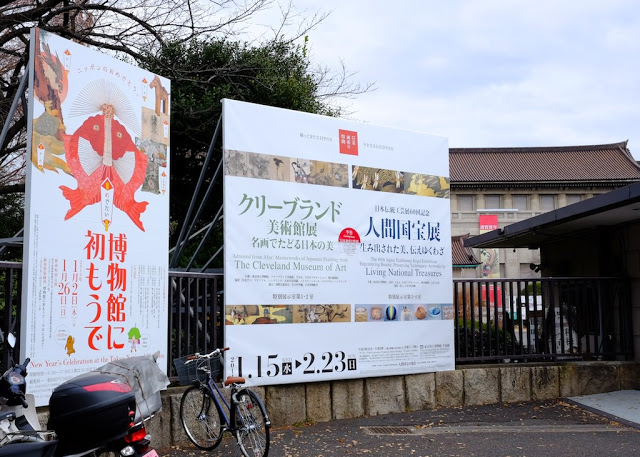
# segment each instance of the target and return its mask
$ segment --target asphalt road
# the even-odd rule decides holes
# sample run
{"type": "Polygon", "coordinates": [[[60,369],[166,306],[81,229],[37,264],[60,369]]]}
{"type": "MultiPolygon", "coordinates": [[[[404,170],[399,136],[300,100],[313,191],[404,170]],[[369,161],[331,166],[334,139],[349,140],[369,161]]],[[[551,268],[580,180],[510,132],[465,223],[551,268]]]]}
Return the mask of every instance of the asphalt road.
{"type": "MultiPolygon", "coordinates": [[[[640,430],[611,421],[606,418],[562,401],[554,401],[441,409],[327,422],[293,427],[272,428],[269,457],[315,457],[372,455],[376,456],[451,457],[455,456],[494,457],[545,457],[562,456],[599,457],[640,455],[640,430]]],[[[241,456],[233,438],[228,437],[213,451],[207,452],[188,446],[159,450],[159,455],[165,457],[218,456],[241,456]]]]}

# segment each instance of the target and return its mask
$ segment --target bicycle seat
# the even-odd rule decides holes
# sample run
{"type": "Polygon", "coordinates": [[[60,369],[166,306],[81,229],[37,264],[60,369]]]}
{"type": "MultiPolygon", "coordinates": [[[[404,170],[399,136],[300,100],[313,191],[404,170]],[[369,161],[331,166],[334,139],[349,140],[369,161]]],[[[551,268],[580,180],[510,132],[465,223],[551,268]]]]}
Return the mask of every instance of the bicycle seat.
{"type": "Polygon", "coordinates": [[[245,379],[244,377],[230,376],[224,381],[224,385],[227,386],[229,386],[231,384],[243,384],[245,383],[245,379]]]}

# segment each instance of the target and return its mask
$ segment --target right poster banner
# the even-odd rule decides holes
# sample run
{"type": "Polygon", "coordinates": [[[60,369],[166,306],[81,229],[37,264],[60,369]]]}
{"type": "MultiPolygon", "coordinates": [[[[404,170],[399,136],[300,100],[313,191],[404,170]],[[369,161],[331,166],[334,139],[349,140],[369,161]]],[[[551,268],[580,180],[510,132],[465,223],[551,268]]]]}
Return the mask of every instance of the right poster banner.
{"type": "Polygon", "coordinates": [[[225,287],[225,345],[231,347],[225,358],[226,375],[244,375],[248,385],[279,384],[451,370],[455,368],[454,356],[448,144],[447,138],[241,102],[223,100],[225,287]]]}

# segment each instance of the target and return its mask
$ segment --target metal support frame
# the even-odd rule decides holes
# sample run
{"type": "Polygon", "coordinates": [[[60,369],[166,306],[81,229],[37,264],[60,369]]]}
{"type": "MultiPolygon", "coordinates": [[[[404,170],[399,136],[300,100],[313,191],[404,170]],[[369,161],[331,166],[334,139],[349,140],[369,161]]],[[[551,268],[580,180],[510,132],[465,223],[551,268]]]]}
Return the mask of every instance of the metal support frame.
{"type": "MultiPolygon", "coordinates": [[[[27,105],[25,96],[26,90],[26,85],[29,78],[29,66],[27,66],[22,76],[21,77],[19,85],[1,132],[0,133],[0,152],[4,149],[6,138],[17,108],[19,101],[22,101],[24,112],[27,113],[27,105]]],[[[4,239],[0,240],[0,257],[8,247],[15,246],[22,246],[23,242],[23,238],[20,236],[24,231],[24,227],[10,239],[4,239]]]]}
{"type": "Polygon", "coordinates": [[[2,130],[0,134],[0,152],[4,147],[4,145],[9,128],[12,120],[15,114],[17,107],[19,101],[24,98],[26,85],[29,77],[29,70],[27,66],[24,73],[21,78],[18,89],[16,93],[2,130]]]}
{"type": "Polygon", "coordinates": [[[0,258],[7,249],[11,247],[23,247],[23,239],[24,228],[22,228],[11,238],[0,238],[0,258]]]}
{"type": "MultiPolygon", "coordinates": [[[[194,216],[192,217],[201,189],[205,181],[208,167],[215,150],[215,146],[220,135],[222,119],[222,116],[220,116],[203,165],[191,202],[186,215],[184,221],[176,246],[172,249],[173,253],[169,266],[171,270],[176,267],[186,245],[196,234],[192,233],[212,192],[222,169],[223,160],[220,160],[207,189],[194,216]]],[[[223,208],[221,205],[213,221],[208,225],[204,236],[188,264],[186,270],[189,271],[196,257],[204,245],[210,234],[214,225],[221,217],[223,208]]],[[[217,252],[212,259],[207,262],[207,266],[222,249],[221,247],[217,252]]]]}
{"type": "MultiPolygon", "coordinates": [[[[195,259],[204,245],[208,239],[217,221],[221,219],[222,206],[221,206],[213,220],[209,224],[206,232],[188,264],[185,270],[189,271],[195,259]]],[[[201,269],[202,273],[211,260],[201,269]]],[[[220,250],[216,251],[220,253],[220,250]]]]}

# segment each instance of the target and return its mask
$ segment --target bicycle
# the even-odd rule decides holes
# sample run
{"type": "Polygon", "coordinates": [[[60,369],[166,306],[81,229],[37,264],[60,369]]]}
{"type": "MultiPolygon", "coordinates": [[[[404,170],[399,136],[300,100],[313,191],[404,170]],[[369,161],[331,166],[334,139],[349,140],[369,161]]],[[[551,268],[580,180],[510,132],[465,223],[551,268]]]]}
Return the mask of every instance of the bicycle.
{"type": "Polygon", "coordinates": [[[253,391],[242,386],[246,380],[242,377],[227,377],[222,384],[230,389],[229,403],[217,385],[215,379],[222,372],[221,355],[230,348],[219,348],[207,354],[195,354],[173,360],[181,385],[191,385],[182,396],[180,404],[180,420],[189,439],[200,449],[211,450],[219,445],[225,432],[229,432],[236,438],[238,446],[245,457],[264,457],[268,455],[270,440],[270,421],[265,407],[259,396],[253,391]]]}

